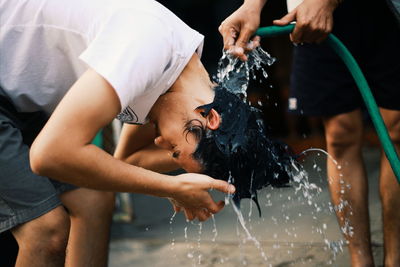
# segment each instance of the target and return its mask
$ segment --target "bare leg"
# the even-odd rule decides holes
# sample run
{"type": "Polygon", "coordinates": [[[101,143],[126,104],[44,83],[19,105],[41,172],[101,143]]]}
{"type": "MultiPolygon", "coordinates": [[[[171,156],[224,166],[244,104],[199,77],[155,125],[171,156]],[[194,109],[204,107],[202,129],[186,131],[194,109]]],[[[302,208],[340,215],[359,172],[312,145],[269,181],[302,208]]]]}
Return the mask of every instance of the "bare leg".
{"type": "Polygon", "coordinates": [[[340,167],[329,161],[327,166],[329,183],[333,204],[338,208],[336,212],[338,220],[346,239],[348,240],[351,257],[352,266],[374,266],[371,249],[368,204],[368,186],[365,169],[361,153],[363,125],[362,124],[361,112],[358,110],[348,113],[339,115],[324,119],[327,145],[327,150],[337,161],[340,167]]]}
{"type": "Polygon", "coordinates": [[[94,266],[96,267],[107,266],[108,254],[108,248],[111,220],[114,207],[114,193],[97,191],[84,188],[80,188],[75,190],[63,193],[60,197],[63,203],[69,211],[71,220],[71,226],[67,249],[66,266],[71,266],[75,267],[84,266],[94,266]]]}
{"type": "MultiPolygon", "coordinates": [[[[385,266],[390,267],[400,266],[400,186],[385,155],[383,153],[381,160],[380,185],[380,192],[383,211],[384,237],[384,244],[385,266]]],[[[383,117],[391,138],[397,149],[397,153],[400,154],[400,111],[394,111],[381,109],[381,113],[383,117]]]]}
{"type": "Polygon", "coordinates": [[[12,232],[17,241],[19,246],[19,250],[16,263],[17,267],[29,266],[36,267],[34,266],[59,267],[64,266],[66,249],[68,238],[69,220],[68,215],[63,207],[59,206],[46,214],[39,217],[31,221],[21,225],[13,229],[12,232]]]}

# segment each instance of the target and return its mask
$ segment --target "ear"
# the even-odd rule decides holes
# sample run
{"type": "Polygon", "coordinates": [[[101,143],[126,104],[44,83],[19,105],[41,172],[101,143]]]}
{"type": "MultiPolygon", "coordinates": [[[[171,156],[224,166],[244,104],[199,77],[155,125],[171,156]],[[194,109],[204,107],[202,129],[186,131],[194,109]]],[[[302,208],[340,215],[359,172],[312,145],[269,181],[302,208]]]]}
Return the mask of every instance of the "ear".
{"type": "Polygon", "coordinates": [[[215,130],[219,128],[221,121],[221,117],[219,113],[214,109],[212,108],[206,117],[207,122],[206,124],[207,128],[212,129],[210,130],[215,130]]]}
{"type": "Polygon", "coordinates": [[[170,149],[172,148],[172,145],[161,136],[159,136],[154,139],[154,144],[159,147],[165,149],[169,150],[170,149]]]}

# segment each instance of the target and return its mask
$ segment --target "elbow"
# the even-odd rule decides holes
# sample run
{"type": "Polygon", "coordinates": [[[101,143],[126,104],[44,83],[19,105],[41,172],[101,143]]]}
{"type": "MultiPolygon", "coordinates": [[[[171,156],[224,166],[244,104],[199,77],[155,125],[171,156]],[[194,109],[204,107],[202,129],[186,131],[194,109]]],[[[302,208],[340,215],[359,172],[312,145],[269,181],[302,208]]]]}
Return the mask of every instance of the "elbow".
{"type": "Polygon", "coordinates": [[[34,143],[31,147],[29,157],[31,170],[36,174],[42,176],[49,176],[48,174],[51,170],[51,155],[49,154],[47,149],[43,146],[34,142],[34,143]]]}

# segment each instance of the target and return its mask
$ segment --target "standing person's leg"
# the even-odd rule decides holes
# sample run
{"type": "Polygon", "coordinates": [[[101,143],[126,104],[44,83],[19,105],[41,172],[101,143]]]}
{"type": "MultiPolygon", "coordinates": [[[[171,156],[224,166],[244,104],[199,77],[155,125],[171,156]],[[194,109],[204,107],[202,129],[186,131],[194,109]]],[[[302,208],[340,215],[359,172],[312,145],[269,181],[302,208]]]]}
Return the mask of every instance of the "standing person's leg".
{"type": "Polygon", "coordinates": [[[368,207],[368,185],[361,150],[363,129],[361,111],[357,110],[355,111],[334,116],[324,119],[325,132],[328,152],[338,163],[338,167],[329,159],[327,164],[328,172],[328,177],[332,201],[335,206],[339,223],[349,244],[352,266],[373,266],[373,259],[371,250],[369,218],[368,207]]]}
{"type": "MultiPolygon", "coordinates": [[[[389,267],[400,266],[400,189],[400,185],[397,180],[385,155],[383,153],[381,159],[380,182],[380,193],[383,212],[382,211],[383,218],[384,240],[384,264],[389,267]]],[[[400,154],[400,111],[397,111],[385,109],[381,109],[381,113],[385,122],[391,138],[397,150],[397,153],[400,154]]]]}
{"type": "Polygon", "coordinates": [[[95,267],[107,266],[108,254],[108,248],[110,229],[115,200],[113,192],[103,192],[84,188],[80,188],[75,190],[66,192],[60,195],[61,200],[69,212],[71,223],[70,233],[68,242],[66,262],[66,266],[76,267],[83,266],[97,266],[95,267]]]}

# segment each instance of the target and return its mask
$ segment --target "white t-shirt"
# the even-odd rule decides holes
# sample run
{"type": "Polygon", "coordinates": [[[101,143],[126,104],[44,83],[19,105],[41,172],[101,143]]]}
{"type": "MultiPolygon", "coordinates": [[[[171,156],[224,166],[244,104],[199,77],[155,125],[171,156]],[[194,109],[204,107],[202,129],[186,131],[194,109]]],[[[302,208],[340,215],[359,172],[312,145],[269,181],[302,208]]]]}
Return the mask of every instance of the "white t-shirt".
{"type": "Polygon", "coordinates": [[[89,66],[105,78],[114,88],[120,100],[122,109],[119,118],[127,123],[144,123],[152,106],[160,95],[166,92],[175,81],[196,50],[201,55],[203,36],[189,27],[171,12],[160,4],[152,0],[0,0],[0,85],[20,112],[31,112],[41,110],[51,113],[70,87],[89,66]]]}

